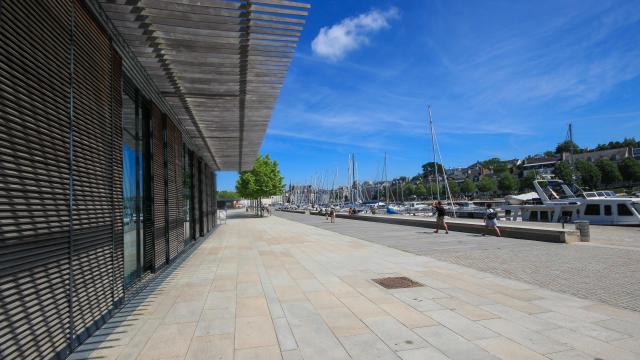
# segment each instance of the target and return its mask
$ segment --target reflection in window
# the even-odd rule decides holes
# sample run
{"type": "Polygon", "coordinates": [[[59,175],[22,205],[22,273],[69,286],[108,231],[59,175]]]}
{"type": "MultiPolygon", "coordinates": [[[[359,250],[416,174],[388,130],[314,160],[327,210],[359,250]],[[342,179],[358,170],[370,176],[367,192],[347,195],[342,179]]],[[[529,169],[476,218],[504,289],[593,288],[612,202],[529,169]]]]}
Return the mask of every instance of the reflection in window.
{"type": "Polygon", "coordinates": [[[184,238],[186,243],[191,240],[193,235],[192,230],[192,193],[191,189],[192,185],[192,167],[191,165],[188,147],[184,144],[183,153],[183,208],[184,230],[184,238]]]}
{"type": "Polygon", "coordinates": [[[123,93],[123,112],[122,116],[123,126],[123,219],[124,245],[124,284],[126,288],[134,283],[141,274],[143,250],[142,246],[143,232],[142,219],[143,199],[143,182],[142,129],[140,124],[139,113],[135,100],[123,93]]]}
{"type": "Polygon", "coordinates": [[[137,241],[138,203],[136,174],[137,174],[137,149],[135,118],[135,101],[128,96],[124,95],[123,98],[123,209],[124,243],[124,279],[125,287],[129,286],[137,277],[137,261],[136,257],[137,249],[137,241]]]}
{"type": "Polygon", "coordinates": [[[617,204],[618,216],[633,216],[633,214],[627,204],[617,204]]]}
{"type": "Polygon", "coordinates": [[[585,209],[584,215],[587,216],[599,216],[600,214],[600,205],[598,204],[588,204],[585,209]]]}

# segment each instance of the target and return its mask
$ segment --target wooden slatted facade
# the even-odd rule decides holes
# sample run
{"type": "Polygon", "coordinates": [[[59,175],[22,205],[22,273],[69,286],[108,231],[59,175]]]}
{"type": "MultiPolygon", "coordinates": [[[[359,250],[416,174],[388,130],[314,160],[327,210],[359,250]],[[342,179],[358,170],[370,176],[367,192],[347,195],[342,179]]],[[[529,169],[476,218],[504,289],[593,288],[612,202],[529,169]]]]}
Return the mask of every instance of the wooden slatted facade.
{"type": "Polygon", "coordinates": [[[248,169],[253,162],[288,63],[301,27],[299,18],[307,12],[287,9],[309,7],[289,0],[239,1],[213,0],[207,3],[178,1],[114,0],[0,0],[0,219],[0,359],[32,359],[63,358],[104,323],[125,302],[127,275],[139,282],[143,273],[160,271],[216,225],[215,170],[248,169]],[[126,146],[135,150],[134,193],[141,201],[134,206],[127,188],[126,146]],[[137,269],[127,269],[126,233],[137,242],[137,269]],[[181,21],[190,21],[202,34],[182,33],[181,21]],[[128,135],[123,126],[134,126],[133,147],[123,139],[128,135]],[[273,22],[266,13],[283,13],[273,22]],[[196,55],[208,52],[216,55],[205,59],[196,55]],[[159,31],[155,21],[171,31],[159,31]],[[184,51],[178,52],[171,47],[180,45],[184,51]],[[185,182],[185,167],[191,179],[185,182]]]}
{"type": "Polygon", "coordinates": [[[151,119],[152,127],[153,161],[153,184],[154,194],[153,198],[154,218],[154,237],[153,241],[154,247],[154,267],[158,269],[168,262],[167,253],[167,244],[166,201],[165,182],[166,176],[165,155],[164,146],[165,142],[164,135],[164,122],[166,121],[158,108],[154,106],[152,112],[151,119]]]}
{"type": "MultiPolygon", "coordinates": [[[[112,47],[108,36],[78,0],[48,0],[39,2],[10,1],[1,0],[0,5],[0,174],[0,359],[15,359],[64,357],[99,327],[122,302],[125,291],[123,284],[124,267],[123,250],[122,59],[112,47]]],[[[182,202],[182,135],[178,129],[156,106],[150,105],[149,135],[152,147],[153,199],[145,213],[152,213],[151,231],[145,231],[145,248],[151,249],[151,266],[157,270],[168,263],[165,244],[168,233],[171,260],[184,249],[182,202]],[[170,135],[164,140],[163,117],[170,135]],[[165,219],[165,198],[168,199],[169,219],[165,219]],[[163,158],[166,150],[168,156],[166,165],[163,158]],[[169,187],[165,193],[165,176],[169,187]]]]}
{"type": "Polygon", "coordinates": [[[69,302],[70,236],[70,131],[69,112],[71,77],[70,60],[72,5],[67,1],[49,1],[43,6],[34,6],[29,2],[3,0],[0,5],[0,138],[0,283],[0,358],[37,357],[39,352],[55,353],[67,345],[71,323],[69,302]]]}

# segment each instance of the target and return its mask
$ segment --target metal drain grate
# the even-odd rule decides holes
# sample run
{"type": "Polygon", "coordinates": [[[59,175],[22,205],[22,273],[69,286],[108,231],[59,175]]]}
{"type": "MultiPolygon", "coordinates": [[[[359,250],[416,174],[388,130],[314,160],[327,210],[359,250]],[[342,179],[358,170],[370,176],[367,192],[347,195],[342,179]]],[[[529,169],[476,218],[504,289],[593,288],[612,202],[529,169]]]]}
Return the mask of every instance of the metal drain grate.
{"type": "Polygon", "coordinates": [[[385,277],[387,278],[371,279],[376,283],[381,286],[387,289],[394,289],[409,288],[420,287],[424,286],[424,285],[409,278],[405,277],[385,277]]]}

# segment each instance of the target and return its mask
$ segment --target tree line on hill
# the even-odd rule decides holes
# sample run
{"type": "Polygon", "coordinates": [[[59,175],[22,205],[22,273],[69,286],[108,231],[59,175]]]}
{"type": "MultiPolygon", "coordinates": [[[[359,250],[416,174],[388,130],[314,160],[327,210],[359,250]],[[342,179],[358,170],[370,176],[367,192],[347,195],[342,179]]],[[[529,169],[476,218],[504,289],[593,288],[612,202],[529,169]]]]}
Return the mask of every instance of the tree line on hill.
{"type": "MultiPolygon", "coordinates": [[[[567,183],[573,183],[574,174],[576,185],[590,189],[598,189],[604,186],[623,186],[632,187],[640,183],[640,162],[632,157],[628,157],[616,163],[606,158],[593,162],[581,159],[575,161],[573,169],[569,161],[558,161],[552,171],[555,176],[567,183]]],[[[536,173],[532,171],[524,173],[522,165],[510,166],[508,161],[503,161],[498,158],[492,158],[479,162],[482,167],[489,170],[491,175],[481,175],[477,181],[467,178],[460,182],[448,180],[450,191],[454,197],[472,196],[478,193],[485,196],[506,195],[521,192],[534,191],[533,183],[536,178],[536,173]]],[[[406,177],[400,177],[394,180],[396,184],[391,190],[393,197],[397,199],[416,197],[420,199],[429,198],[434,198],[438,191],[438,186],[435,182],[436,169],[440,177],[444,172],[442,165],[429,162],[422,165],[422,172],[410,179],[406,177]]],[[[564,153],[581,153],[629,147],[634,148],[640,147],[640,142],[632,138],[626,138],[622,141],[612,141],[606,144],[599,144],[593,149],[583,148],[568,140],[559,144],[554,151],[548,151],[544,153],[545,157],[553,158],[564,153]]],[[[446,190],[440,181],[440,194],[444,194],[446,190]]]]}

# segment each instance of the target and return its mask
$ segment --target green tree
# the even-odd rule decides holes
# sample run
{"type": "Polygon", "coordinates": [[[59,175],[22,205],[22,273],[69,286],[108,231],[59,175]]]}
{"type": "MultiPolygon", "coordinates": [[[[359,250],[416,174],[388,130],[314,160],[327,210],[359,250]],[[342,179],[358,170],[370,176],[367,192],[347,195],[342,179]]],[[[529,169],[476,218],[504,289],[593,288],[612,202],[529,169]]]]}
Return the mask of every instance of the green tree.
{"type": "Polygon", "coordinates": [[[482,161],[481,164],[484,168],[494,169],[496,165],[500,164],[501,162],[500,158],[499,158],[496,157],[492,158],[482,161]]]}
{"type": "Polygon", "coordinates": [[[414,185],[411,183],[407,183],[405,184],[404,184],[402,192],[404,197],[407,198],[415,195],[415,185],[414,185]]]}
{"type": "Polygon", "coordinates": [[[422,183],[420,183],[415,186],[415,193],[413,194],[419,198],[424,198],[427,194],[427,190],[424,184],[422,183]]]}
{"type": "Polygon", "coordinates": [[[252,169],[248,171],[241,172],[236,184],[236,190],[238,194],[244,198],[249,199],[258,200],[260,214],[262,215],[262,198],[282,194],[284,186],[283,178],[280,174],[277,161],[271,160],[268,154],[265,156],[259,155],[256,160],[252,169]]]}
{"type": "Polygon", "coordinates": [[[565,152],[572,152],[572,148],[574,153],[578,153],[582,152],[582,149],[575,143],[570,140],[567,140],[557,145],[555,152],[557,154],[561,154],[565,152]]]}
{"type": "Polygon", "coordinates": [[[438,173],[440,176],[444,173],[444,169],[440,163],[428,162],[422,165],[422,174],[423,178],[428,178],[430,174],[431,175],[435,175],[436,163],[437,165],[437,169],[438,173]]]}
{"type": "Polygon", "coordinates": [[[552,151],[545,151],[543,155],[547,158],[551,158],[555,156],[555,153],[552,151]]]}
{"type": "Polygon", "coordinates": [[[533,183],[536,179],[536,173],[533,171],[528,171],[526,175],[521,178],[520,183],[520,190],[521,192],[534,191],[535,189],[533,183]]]}
{"type": "Polygon", "coordinates": [[[236,192],[228,191],[218,191],[217,194],[217,198],[220,200],[229,200],[238,199],[242,197],[236,192]]]}
{"type": "Polygon", "coordinates": [[[497,184],[498,189],[505,194],[509,194],[517,190],[519,185],[517,178],[508,172],[504,172],[500,177],[497,184]]]}
{"type": "Polygon", "coordinates": [[[595,190],[600,187],[601,183],[601,175],[599,169],[592,163],[588,161],[580,159],[575,162],[576,171],[578,172],[579,176],[579,181],[581,185],[588,187],[595,190]]]}
{"type": "Polygon", "coordinates": [[[623,178],[617,166],[607,158],[602,158],[595,163],[600,172],[601,176],[601,180],[604,185],[610,185],[614,184],[623,180],[623,178]]]}
{"type": "Polygon", "coordinates": [[[438,189],[438,184],[435,183],[437,182],[431,182],[425,187],[428,195],[430,199],[436,199],[438,196],[438,190],[440,189],[440,193],[441,198],[444,193],[443,188],[443,183],[439,183],[441,184],[440,188],[439,188],[438,189]]]}
{"type": "Polygon", "coordinates": [[[622,160],[618,163],[618,168],[621,175],[625,181],[634,182],[640,182],[640,162],[630,157],[622,160]]]}
{"type": "Polygon", "coordinates": [[[477,188],[475,184],[471,179],[467,178],[463,181],[463,182],[460,189],[462,193],[466,195],[470,195],[476,192],[477,188]]]}
{"type": "Polygon", "coordinates": [[[481,193],[488,193],[496,191],[497,187],[497,184],[495,179],[489,177],[483,176],[482,176],[479,181],[477,185],[478,189],[481,193]]]}
{"type": "Polygon", "coordinates": [[[452,196],[456,197],[460,195],[460,187],[456,181],[452,181],[448,182],[449,186],[449,189],[452,195],[452,196]]]}
{"type": "Polygon", "coordinates": [[[554,168],[553,173],[557,178],[563,181],[568,184],[572,183],[573,182],[572,177],[573,172],[570,164],[566,161],[561,161],[556,163],[554,168]]]}

